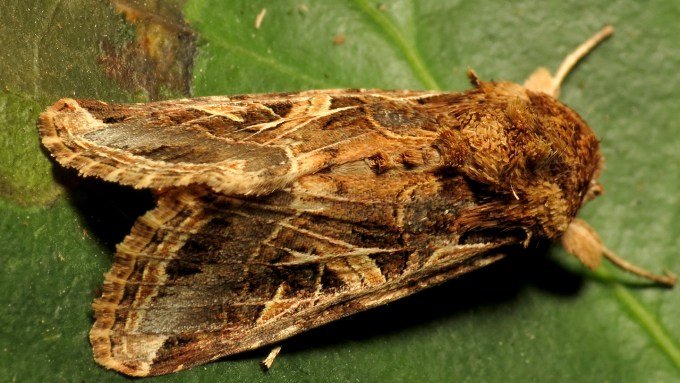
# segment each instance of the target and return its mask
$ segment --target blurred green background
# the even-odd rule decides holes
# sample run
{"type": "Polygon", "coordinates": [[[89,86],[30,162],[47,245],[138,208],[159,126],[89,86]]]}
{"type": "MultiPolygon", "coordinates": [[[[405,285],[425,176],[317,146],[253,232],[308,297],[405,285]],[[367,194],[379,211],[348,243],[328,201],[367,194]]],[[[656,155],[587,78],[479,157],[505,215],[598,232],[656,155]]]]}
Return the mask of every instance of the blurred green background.
{"type": "MultiPolygon", "coordinates": [[[[605,24],[614,24],[617,33],[580,64],[564,85],[561,99],[581,113],[599,135],[607,162],[602,180],[607,193],[582,210],[582,215],[599,231],[607,245],[631,261],[656,271],[664,267],[680,273],[680,204],[677,193],[680,183],[679,85],[680,55],[680,3],[660,1],[489,1],[383,0],[172,1],[4,0],[0,14],[0,381],[34,382],[123,381],[127,378],[95,365],[86,335],[92,323],[90,305],[110,264],[115,243],[122,239],[137,216],[153,205],[149,194],[80,177],[53,165],[39,145],[35,124],[38,113],[60,97],[98,98],[108,101],[142,101],[190,96],[344,87],[466,90],[465,68],[473,67],[482,78],[521,81],[539,65],[555,68],[564,55],[605,24]],[[268,10],[258,29],[254,20],[263,7],[268,10]]],[[[283,350],[271,371],[263,374],[257,363],[268,351],[259,350],[172,375],[149,379],[161,382],[372,382],[376,381],[413,382],[530,382],[680,382],[680,292],[645,286],[609,267],[590,274],[557,248],[508,259],[479,272],[397,302],[309,332],[283,343],[283,350]]]]}

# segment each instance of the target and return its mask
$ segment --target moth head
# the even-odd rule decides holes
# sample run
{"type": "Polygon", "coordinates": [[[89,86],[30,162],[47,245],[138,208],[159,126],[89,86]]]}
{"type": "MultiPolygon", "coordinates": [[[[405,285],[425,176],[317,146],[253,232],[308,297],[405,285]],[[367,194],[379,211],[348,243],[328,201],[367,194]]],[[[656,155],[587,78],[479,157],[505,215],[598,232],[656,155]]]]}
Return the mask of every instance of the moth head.
{"type": "Polygon", "coordinates": [[[506,82],[477,82],[477,89],[468,92],[466,105],[456,111],[455,121],[442,134],[438,143],[440,151],[448,166],[467,177],[481,190],[498,200],[502,198],[506,207],[516,207],[520,224],[543,236],[556,237],[564,231],[585,201],[591,199],[602,190],[597,181],[602,162],[598,141],[592,130],[576,112],[548,94],[529,90],[518,84],[506,82]]]}
{"type": "MultiPolygon", "coordinates": [[[[522,85],[506,82],[482,82],[473,70],[468,69],[468,76],[475,89],[465,94],[463,106],[455,117],[452,129],[443,134],[440,147],[449,151],[441,154],[449,164],[497,196],[491,200],[501,200],[495,209],[508,211],[522,227],[551,238],[556,238],[564,232],[582,205],[603,191],[597,180],[603,163],[598,141],[590,128],[576,112],[558,100],[562,83],[574,66],[594,48],[613,33],[613,27],[605,26],[563,59],[553,76],[547,68],[537,68],[522,85]],[[513,195],[515,202],[502,200],[504,195],[513,195]]],[[[479,209],[482,215],[493,216],[494,206],[479,209]]]]}

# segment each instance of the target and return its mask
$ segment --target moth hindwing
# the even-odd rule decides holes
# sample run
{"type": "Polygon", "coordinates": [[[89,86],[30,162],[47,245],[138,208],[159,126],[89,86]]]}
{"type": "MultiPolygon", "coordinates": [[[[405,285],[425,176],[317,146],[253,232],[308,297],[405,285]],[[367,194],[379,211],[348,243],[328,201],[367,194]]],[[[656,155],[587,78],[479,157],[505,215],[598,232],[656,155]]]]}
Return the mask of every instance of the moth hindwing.
{"type": "MultiPolygon", "coordinates": [[[[140,376],[163,374],[184,369],[228,355],[274,343],[311,328],[396,299],[476,269],[502,258],[510,247],[522,247],[535,238],[557,239],[570,232],[570,246],[596,237],[573,219],[584,202],[597,191],[596,179],[602,162],[596,137],[579,115],[552,96],[556,84],[534,75],[526,87],[506,82],[482,82],[471,72],[475,89],[464,92],[333,90],[204,98],[139,104],[109,104],[101,101],[61,99],[40,116],[39,128],[43,143],[60,164],[77,169],[83,175],[155,191],[158,206],[138,219],[128,236],[119,244],[101,296],[94,301],[95,323],[89,335],[97,362],[126,374],[140,376]]],[[[596,244],[585,250],[573,245],[570,250],[593,267],[603,251],[596,244]]]]}

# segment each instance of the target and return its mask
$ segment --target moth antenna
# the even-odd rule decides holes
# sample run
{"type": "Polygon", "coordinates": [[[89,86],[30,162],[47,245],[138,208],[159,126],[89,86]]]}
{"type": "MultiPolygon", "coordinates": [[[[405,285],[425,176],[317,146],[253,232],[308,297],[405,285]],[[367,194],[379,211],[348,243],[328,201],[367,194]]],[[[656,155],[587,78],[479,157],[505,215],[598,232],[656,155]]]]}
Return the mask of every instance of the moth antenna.
{"type": "Polygon", "coordinates": [[[472,68],[468,67],[466,73],[471,84],[472,85],[478,88],[481,84],[481,81],[476,73],[472,68]]]}
{"type": "Polygon", "coordinates": [[[553,77],[548,70],[544,68],[539,68],[531,74],[524,84],[527,89],[544,92],[556,98],[559,98],[560,88],[563,81],[577,63],[596,47],[599,44],[613,34],[614,29],[611,25],[607,25],[594,35],[584,42],[568,55],[564,59],[559,66],[555,75],[553,77]]]}
{"type": "Polygon", "coordinates": [[[665,271],[663,275],[653,273],[635,265],[618,256],[609,249],[603,246],[602,253],[605,258],[613,264],[625,271],[630,273],[652,281],[656,283],[670,287],[673,287],[677,281],[677,276],[671,272],[665,271]]]}
{"type": "Polygon", "coordinates": [[[574,66],[600,43],[612,35],[614,31],[613,26],[607,25],[593,36],[584,42],[563,60],[558,69],[554,77],[555,86],[558,90],[564,80],[574,66]]]}
{"type": "Polygon", "coordinates": [[[667,272],[662,275],[653,273],[635,265],[619,257],[605,246],[602,242],[598,234],[584,221],[577,218],[572,221],[565,232],[562,237],[562,243],[565,250],[576,257],[585,265],[591,269],[596,269],[600,264],[602,256],[619,268],[634,275],[647,279],[655,283],[667,286],[672,287],[676,284],[677,278],[674,274],[667,272]]]}

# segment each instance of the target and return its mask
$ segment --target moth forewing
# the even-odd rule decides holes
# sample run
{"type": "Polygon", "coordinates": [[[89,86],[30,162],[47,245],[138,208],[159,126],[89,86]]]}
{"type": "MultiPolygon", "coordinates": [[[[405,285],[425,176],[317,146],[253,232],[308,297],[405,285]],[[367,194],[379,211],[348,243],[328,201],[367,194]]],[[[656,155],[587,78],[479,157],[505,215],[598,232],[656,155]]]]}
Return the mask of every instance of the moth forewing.
{"type": "Polygon", "coordinates": [[[96,361],[109,368],[134,376],[158,375],[188,368],[231,354],[270,345],[311,328],[399,298],[495,262],[511,247],[524,247],[534,238],[564,239],[565,247],[590,267],[598,266],[601,255],[623,268],[660,283],[672,284],[670,277],[656,276],[624,263],[603,246],[592,229],[574,219],[583,202],[595,195],[602,160],[597,138],[579,115],[556,99],[561,81],[574,63],[611,31],[605,29],[570,56],[554,78],[546,71],[537,72],[524,86],[507,82],[483,82],[470,70],[474,89],[459,93],[439,92],[360,90],[332,90],[206,98],[128,105],[85,100],[61,99],[39,117],[39,128],[43,143],[60,164],[77,169],[83,175],[157,191],[157,207],[138,219],[130,233],[118,246],[111,269],[105,276],[103,294],[93,302],[95,321],[90,334],[96,361]]]}

